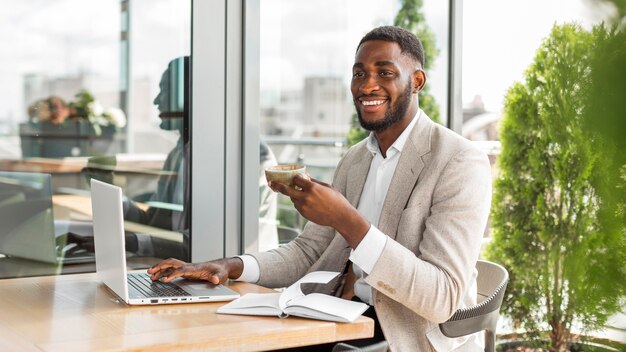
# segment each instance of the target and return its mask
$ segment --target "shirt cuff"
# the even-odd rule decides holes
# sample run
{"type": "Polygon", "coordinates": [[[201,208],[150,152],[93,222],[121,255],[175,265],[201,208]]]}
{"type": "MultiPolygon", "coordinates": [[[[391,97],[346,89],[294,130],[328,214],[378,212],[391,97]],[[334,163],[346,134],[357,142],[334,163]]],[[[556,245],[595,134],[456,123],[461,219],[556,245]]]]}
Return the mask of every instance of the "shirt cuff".
{"type": "Polygon", "coordinates": [[[243,268],[242,273],[239,278],[235,279],[235,281],[242,281],[246,282],[255,283],[259,280],[260,274],[260,268],[258,263],[255,258],[249,255],[236,256],[243,261],[243,268]]]}
{"type": "Polygon", "coordinates": [[[367,274],[369,274],[373,269],[383,251],[385,245],[388,237],[372,224],[368,231],[357,247],[351,253],[349,259],[367,274]]]}

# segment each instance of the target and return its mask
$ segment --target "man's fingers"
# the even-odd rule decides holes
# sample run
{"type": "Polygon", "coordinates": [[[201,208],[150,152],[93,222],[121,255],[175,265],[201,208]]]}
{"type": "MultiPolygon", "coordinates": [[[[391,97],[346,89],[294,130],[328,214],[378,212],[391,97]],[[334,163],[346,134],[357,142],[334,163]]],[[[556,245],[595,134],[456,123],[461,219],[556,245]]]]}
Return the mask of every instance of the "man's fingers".
{"type": "Polygon", "coordinates": [[[216,285],[220,283],[225,282],[228,278],[229,272],[222,266],[210,262],[202,264],[191,264],[172,258],[160,262],[146,271],[151,275],[151,279],[154,281],[160,280],[165,283],[168,283],[178,278],[182,278],[196,280],[204,280],[216,285]]]}
{"type": "Polygon", "coordinates": [[[334,188],[329,184],[312,178],[310,180],[313,182],[318,184],[329,188],[334,188]]]}
{"type": "Polygon", "coordinates": [[[215,285],[219,284],[224,281],[225,281],[224,275],[219,275],[222,273],[213,273],[209,278],[209,280],[208,281],[215,285]]]}
{"type": "Polygon", "coordinates": [[[228,279],[229,273],[224,267],[218,267],[215,272],[213,272],[210,276],[209,281],[213,284],[218,284],[223,283],[228,279]]]}
{"type": "Polygon", "coordinates": [[[173,268],[180,267],[186,264],[186,263],[176,259],[171,258],[160,262],[148,269],[147,272],[150,274],[154,274],[161,271],[169,268],[173,268]]]}
{"type": "Polygon", "coordinates": [[[272,185],[273,190],[277,192],[281,193],[291,198],[293,198],[299,195],[300,191],[299,191],[294,188],[290,187],[287,185],[281,183],[273,182],[272,185]]]}
{"type": "Polygon", "coordinates": [[[293,182],[294,186],[300,187],[303,190],[308,190],[312,187],[313,183],[312,181],[313,179],[306,176],[301,175],[297,175],[293,178],[293,182]]]}
{"type": "Polygon", "coordinates": [[[156,281],[169,276],[175,269],[170,267],[171,268],[165,268],[158,270],[151,275],[151,280],[156,281]]]}
{"type": "Polygon", "coordinates": [[[184,272],[184,271],[180,269],[176,269],[172,271],[167,275],[163,277],[162,282],[167,283],[168,283],[177,278],[183,276],[184,272]]]}
{"type": "Polygon", "coordinates": [[[149,268],[147,271],[149,274],[153,274],[166,269],[172,266],[172,265],[166,262],[161,262],[149,268]]]}

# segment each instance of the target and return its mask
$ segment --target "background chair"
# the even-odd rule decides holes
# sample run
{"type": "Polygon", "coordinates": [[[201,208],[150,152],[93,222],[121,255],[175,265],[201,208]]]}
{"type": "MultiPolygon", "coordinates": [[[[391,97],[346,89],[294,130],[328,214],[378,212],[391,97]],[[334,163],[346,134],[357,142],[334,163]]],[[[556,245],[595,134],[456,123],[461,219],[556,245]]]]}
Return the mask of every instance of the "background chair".
{"type": "Polygon", "coordinates": [[[282,226],[277,226],[278,241],[279,245],[285,244],[296,238],[300,233],[300,231],[296,229],[282,226]]]}
{"type": "Polygon", "coordinates": [[[509,276],[506,269],[500,265],[491,262],[479,260],[476,266],[478,272],[477,283],[477,288],[478,296],[476,305],[457,310],[453,316],[446,322],[439,324],[440,329],[445,336],[450,337],[460,337],[485,330],[485,351],[492,352],[495,350],[495,339],[497,322],[499,317],[499,309],[503,299],[509,276]]]}

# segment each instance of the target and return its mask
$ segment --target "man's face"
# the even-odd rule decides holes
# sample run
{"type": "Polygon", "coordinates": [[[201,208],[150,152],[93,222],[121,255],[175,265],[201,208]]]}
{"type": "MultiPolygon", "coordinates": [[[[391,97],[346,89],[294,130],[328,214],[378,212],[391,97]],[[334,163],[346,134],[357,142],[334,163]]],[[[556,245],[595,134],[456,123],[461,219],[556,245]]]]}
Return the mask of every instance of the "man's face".
{"type": "Polygon", "coordinates": [[[164,130],[181,130],[183,125],[182,116],[182,111],[181,113],[181,117],[175,117],[170,115],[176,112],[170,97],[171,97],[171,86],[170,71],[169,67],[163,73],[159,85],[160,91],[153,101],[159,111],[159,116],[161,120],[159,127],[164,130]]]}
{"type": "Polygon", "coordinates": [[[372,131],[382,131],[404,118],[410,105],[413,101],[413,76],[418,68],[417,63],[408,56],[401,53],[400,47],[397,43],[377,40],[363,42],[356,54],[351,85],[352,94],[358,117],[363,128],[372,131]]]}
{"type": "Polygon", "coordinates": [[[169,91],[170,86],[169,81],[169,68],[163,72],[160,82],[159,87],[160,91],[153,101],[153,104],[156,105],[160,113],[170,111],[171,109],[169,99],[170,92],[169,91]]]}

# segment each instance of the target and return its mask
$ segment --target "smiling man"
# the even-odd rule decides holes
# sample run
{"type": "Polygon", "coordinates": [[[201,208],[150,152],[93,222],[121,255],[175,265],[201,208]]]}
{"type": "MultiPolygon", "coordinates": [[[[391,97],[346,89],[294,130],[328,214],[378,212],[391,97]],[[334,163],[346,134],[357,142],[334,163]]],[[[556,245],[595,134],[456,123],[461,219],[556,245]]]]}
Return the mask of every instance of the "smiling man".
{"type": "MultiPolygon", "coordinates": [[[[449,339],[440,332],[438,324],[447,320],[457,309],[476,303],[476,264],[489,210],[491,195],[491,178],[488,158],[468,141],[447,129],[432,122],[418,107],[418,94],[426,82],[422,45],[414,34],[396,27],[378,27],[364,36],[358,46],[353,67],[351,90],[361,125],[372,132],[369,137],[349,150],[337,166],[332,186],[319,181],[297,177],[294,188],[281,184],[271,184],[272,189],[290,197],[298,211],[310,221],[301,235],[287,245],[271,251],[197,264],[189,264],[174,260],[164,261],[149,270],[154,279],[170,280],[178,276],[222,282],[228,278],[249,281],[270,287],[287,287],[310,271],[322,270],[337,271],[345,273],[327,285],[311,286],[310,290],[362,301],[372,306],[366,313],[376,321],[375,338],[349,342],[358,346],[386,339],[391,351],[480,351],[477,336],[449,339]]],[[[314,346],[313,350],[319,351],[331,346],[314,346]]]]}

